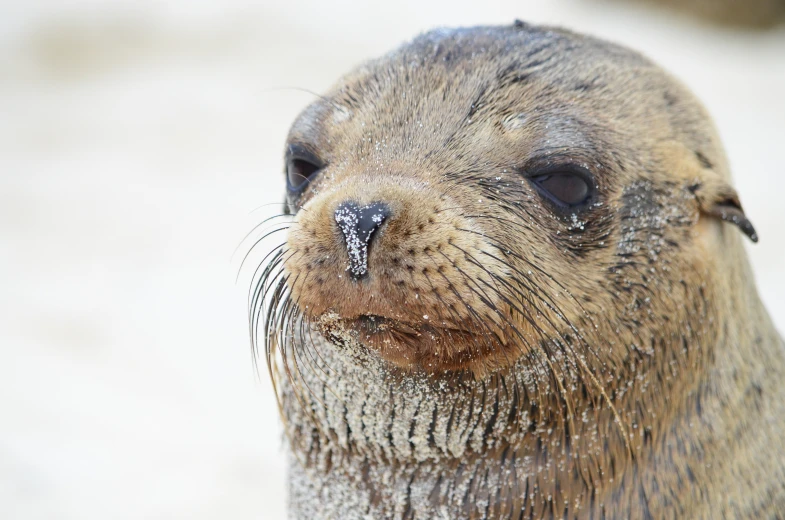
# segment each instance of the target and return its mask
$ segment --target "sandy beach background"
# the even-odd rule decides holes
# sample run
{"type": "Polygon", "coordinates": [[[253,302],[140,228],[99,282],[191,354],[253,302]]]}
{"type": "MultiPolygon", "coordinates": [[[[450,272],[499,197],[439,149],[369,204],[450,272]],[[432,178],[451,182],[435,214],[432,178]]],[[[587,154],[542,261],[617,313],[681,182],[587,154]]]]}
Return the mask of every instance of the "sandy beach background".
{"type": "Polygon", "coordinates": [[[713,27],[663,11],[598,0],[503,1],[493,2],[398,0],[394,2],[259,2],[47,1],[0,3],[0,519],[279,519],[285,517],[285,466],[276,408],[267,378],[254,375],[245,316],[246,275],[234,284],[239,261],[231,255],[243,236],[271,212],[264,204],[283,200],[282,152],[288,125],[313,96],[302,89],[321,93],[349,68],[435,26],[511,23],[515,18],[566,26],[636,47],[677,75],[705,101],[723,137],[744,207],[762,237],[758,245],[747,244],[762,296],[780,330],[785,330],[785,162],[785,27],[761,33],[713,27]]]}

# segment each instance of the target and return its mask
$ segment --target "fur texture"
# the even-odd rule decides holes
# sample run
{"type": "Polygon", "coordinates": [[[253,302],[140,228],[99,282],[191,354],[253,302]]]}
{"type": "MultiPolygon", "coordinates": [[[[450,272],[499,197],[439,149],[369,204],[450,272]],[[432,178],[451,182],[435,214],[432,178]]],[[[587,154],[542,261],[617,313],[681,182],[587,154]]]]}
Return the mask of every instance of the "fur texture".
{"type": "Polygon", "coordinates": [[[291,503],[293,517],[332,518],[773,518],[785,515],[785,349],[758,297],[737,228],[757,239],[732,186],[721,144],[705,110],[680,84],[639,54],[612,44],[561,30],[517,23],[512,26],[433,31],[350,74],[297,118],[288,145],[308,150],[321,164],[301,195],[289,194],[294,213],[285,241],[275,248],[251,292],[252,332],[261,326],[271,373],[277,385],[292,456],[291,503]],[[347,275],[347,248],[333,215],[339,205],[349,201],[361,206],[381,201],[392,211],[368,248],[368,277],[358,281],[347,275]],[[569,166],[590,172],[593,192],[584,206],[564,209],[552,203],[533,184],[531,174],[569,166]]]}

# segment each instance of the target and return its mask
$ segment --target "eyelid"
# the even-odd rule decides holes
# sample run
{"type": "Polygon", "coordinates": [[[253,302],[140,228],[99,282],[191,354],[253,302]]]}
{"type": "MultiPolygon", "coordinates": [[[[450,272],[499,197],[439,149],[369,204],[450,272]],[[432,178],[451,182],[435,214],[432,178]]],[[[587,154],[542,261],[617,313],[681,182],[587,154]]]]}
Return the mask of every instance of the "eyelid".
{"type": "Polygon", "coordinates": [[[539,176],[563,173],[573,174],[582,177],[591,187],[595,185],[593,174],[587,168],[568,159],[564,159],[556,157],[547,157],[543,158],[537,158],[530,160],[522,167],[517,170],[521,174],[530,179],[539,176]]]}
{"type": "Polygon", "coordinates": [[[323,168],[325,163],[317,155],[311,151],[310,147],[297,143],[292,143],[287,146],[287,150],[285,156],[285,160],[287,164],[293,160],[303,160],[323,168]]]}

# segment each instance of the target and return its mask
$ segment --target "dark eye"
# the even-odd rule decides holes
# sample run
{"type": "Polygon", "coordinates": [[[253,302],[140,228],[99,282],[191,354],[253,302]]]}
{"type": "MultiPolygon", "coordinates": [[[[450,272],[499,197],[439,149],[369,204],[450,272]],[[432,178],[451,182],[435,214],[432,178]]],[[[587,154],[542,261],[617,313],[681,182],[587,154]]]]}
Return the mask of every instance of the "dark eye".
{"type": "Polygon", "coordinates": [[[287,176],[290,190],[299,191],[314,174],[322,168],[318,165],[301,159],[292,159],[288,161],[287,168],[287,176]]]}
{"type": "Polygon", "coordinates": [[[288,189],[293,192],[300,192],[304,190],[308,183],[324,166],[321,161],[310,152],[299,146],[292,145],[287,152],[286,170],[288,189]]]}
{"type": "Polygon", "coordinates": [[[576,206],[582,204],[588,199],[590,192],[590,186],[588,182],[582,175],[570,172],[555,172],[532,177],[531,180],[540,190],[554,202],[563,206],[576,206]]]}

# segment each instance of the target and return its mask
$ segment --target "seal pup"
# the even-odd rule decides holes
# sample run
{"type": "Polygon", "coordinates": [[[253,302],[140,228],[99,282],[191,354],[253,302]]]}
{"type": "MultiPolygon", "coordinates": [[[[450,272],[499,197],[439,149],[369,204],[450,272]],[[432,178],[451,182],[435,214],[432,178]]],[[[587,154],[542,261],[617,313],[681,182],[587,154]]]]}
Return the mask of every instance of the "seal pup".
{"type": "Polygon", "coordinates": [[[640,54],[614,44],[560,29],[516,23],[510,26],[434,30],[352,72],[297,117],[288,137],[285,159],[291,221],[284,240],[271,250],[251,288],[251,330],[264,336],[267,362],[278,393],[290,455],[290,508],[294,518],[777,518],[785,514],[785,348],[757,294],[741,240],[758,238],[734,190],[720,141],[704,108],[682,85],[640,54]]]}

